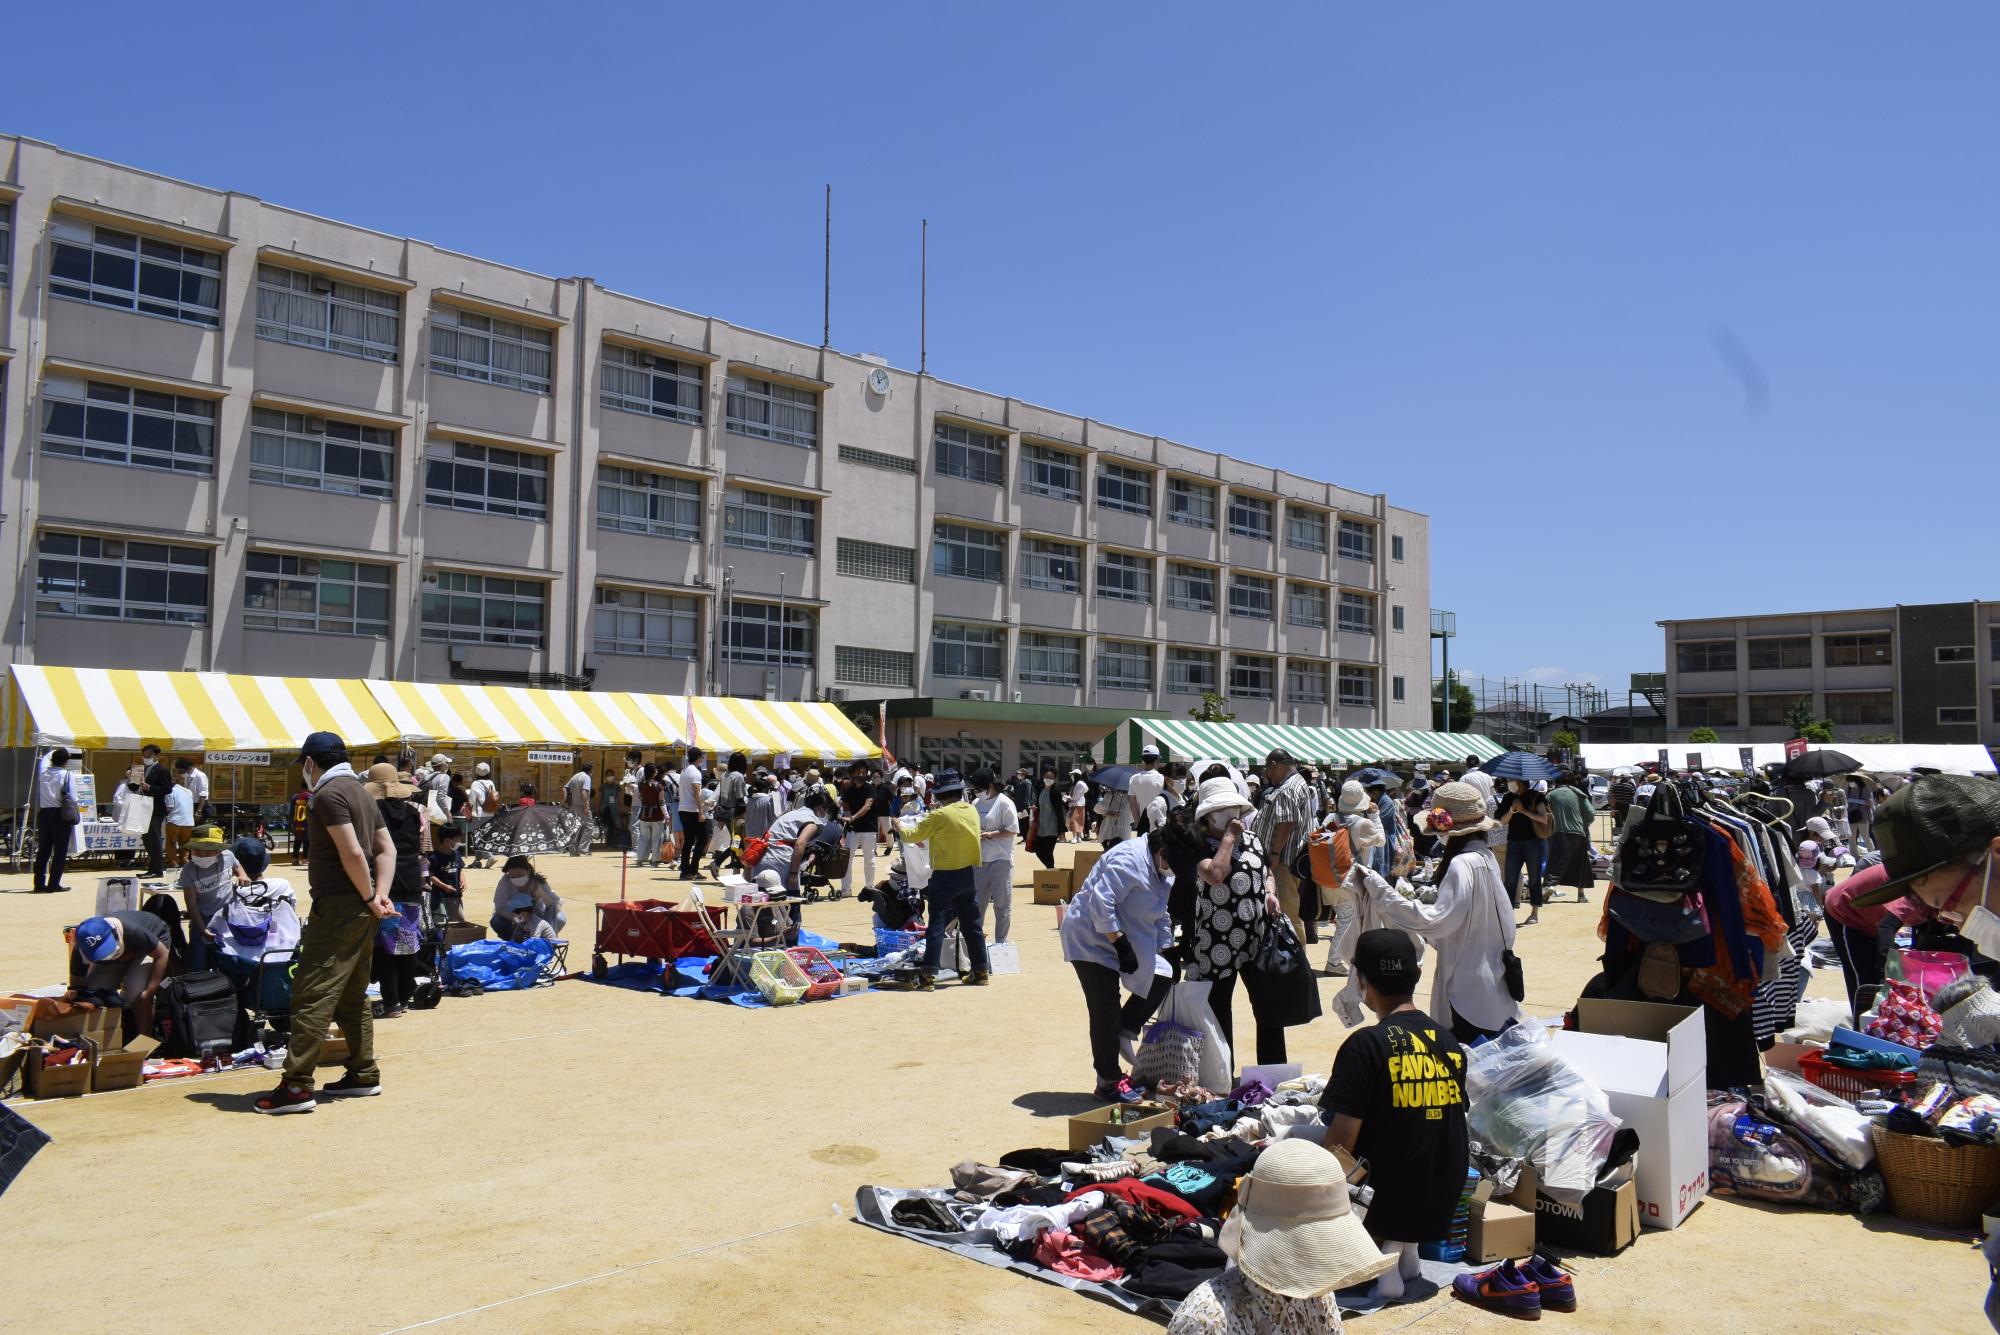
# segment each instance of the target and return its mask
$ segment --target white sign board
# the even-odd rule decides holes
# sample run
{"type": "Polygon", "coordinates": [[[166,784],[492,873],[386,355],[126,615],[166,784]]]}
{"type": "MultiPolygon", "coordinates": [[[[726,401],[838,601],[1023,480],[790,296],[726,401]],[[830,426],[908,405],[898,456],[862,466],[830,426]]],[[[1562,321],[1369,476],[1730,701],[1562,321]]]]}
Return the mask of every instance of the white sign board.
{"type": "Polygon", "coordinates": [[[242,766],[263,767],[271,764],[271,756],[269,751],[209,751],[205,753],[206,763],[213,766],[242,766]]]}
{"type": "Polygon", "coordinates": [[[574,752],[569,750],[551,750],[529,749],[526,754],[527,763],[566,766],[574,763],[574,752]]]}

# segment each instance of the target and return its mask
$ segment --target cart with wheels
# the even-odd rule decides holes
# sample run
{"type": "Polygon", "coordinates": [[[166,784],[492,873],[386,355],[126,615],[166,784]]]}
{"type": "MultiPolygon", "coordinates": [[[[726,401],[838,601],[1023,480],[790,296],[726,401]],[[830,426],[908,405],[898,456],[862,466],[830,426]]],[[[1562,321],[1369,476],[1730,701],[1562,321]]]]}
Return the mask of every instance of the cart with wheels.
{"type": "Polygon", "coordinates": [[[674,900],[639,900],[596,904],[596,935],[592,960],[592,977],[603,978],[608,971],[607,956],[655,960],[667,964],[688,956],[716,953],[716,932],[723,929],[729,906],[699,904],[683,910],[674,900]]]}

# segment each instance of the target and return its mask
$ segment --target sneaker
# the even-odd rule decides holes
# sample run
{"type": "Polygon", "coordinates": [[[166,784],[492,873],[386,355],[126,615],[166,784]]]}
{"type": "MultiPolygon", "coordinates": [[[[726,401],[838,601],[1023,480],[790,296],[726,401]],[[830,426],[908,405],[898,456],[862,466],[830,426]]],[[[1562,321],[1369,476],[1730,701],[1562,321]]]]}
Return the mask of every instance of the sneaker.
{"type": "Polygon", "coordinates": [[[1122,1078],[1115,1083],[1100,1082],[1094,1087],[1093,1096],[1107,1102],[1132,1103],[1140,1101],[1145,1095],[1127,1078],[1122,1078]]]}
{"type": "Polygon", "coordinates": [[[1457,1275],[1452,1282],[1454,1296],[1476,1307],[1518,1319],[1539,1320],[1543,1312],[1538,1285],[1509,1260],[1487,1270],[1457,1275]]]}
{"type": "Polygon", "coordinates": [[[1325,968],[1324,972],[1326,976],[1331,977],[1344,978],[1350,976],[1350,968],[1346,963],[1330,959],[1325,968]]]}
{"type": "Polygon", "coordinates": [[[256,1112],[266,1114],[310,1113],[315,1111],[316,1101],[314,1091],[310,1089],[296,1089],[287,1085],[282,1084],[275,1089],[257,1099],[253,1106],[256,1112]]]}
{"type": "Polygon", "coordinates": [[[936,980],[934,975],[922,974],[916,985],[916,990],[928,992],[935,990],[936,980]]]}
{"type": "Polygon", "coordinates": [[[984,971],[972,971],[967,974],[964,980],[965,984],[971,986],[987,986],[990,980],[990,972],[984,971]]]}
{"type": "Polygon", "coordinates": [[[363,1080],[350,1073],[321,1087],[319,1092],[321,1097],[332,1098],[361,1097],[372,1097],[380,1095],[382,1090],[379,1080],[363,1080]]]}
{"type": "Polygon", "coordinates": [[[1521,1269],[1521,1273],[1536,1284],[1540,1302],[1544,1310],[1571,1313],[1578,1310],[1573,1275],[1561,1267],[1553,1257],[1538,1250],[1521,1269]]]}

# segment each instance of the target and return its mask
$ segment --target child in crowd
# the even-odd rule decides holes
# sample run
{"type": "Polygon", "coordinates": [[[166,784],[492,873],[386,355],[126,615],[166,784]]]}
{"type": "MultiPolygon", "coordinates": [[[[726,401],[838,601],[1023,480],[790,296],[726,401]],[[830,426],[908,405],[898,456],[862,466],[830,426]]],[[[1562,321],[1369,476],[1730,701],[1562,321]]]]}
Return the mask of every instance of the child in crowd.
{"type": "Polygon", "coordinates": [[[461,923],[465,921],[462,910],[464,861],[459,830],[454,826],[445,826],[434,829],[433,848],[428,857],[427,887],[431,896],[433,923],[440,926],[448,922],[461,923]]]}

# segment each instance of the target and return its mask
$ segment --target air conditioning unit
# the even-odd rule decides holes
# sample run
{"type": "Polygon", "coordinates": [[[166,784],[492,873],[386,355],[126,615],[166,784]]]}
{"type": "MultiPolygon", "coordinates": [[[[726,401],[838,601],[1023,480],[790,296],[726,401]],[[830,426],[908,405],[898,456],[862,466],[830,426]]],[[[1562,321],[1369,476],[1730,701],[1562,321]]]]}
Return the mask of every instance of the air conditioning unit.
{"type": "Polygon", "coordinates": [[[849,692],[845,688],[833,687],[827,687],[823,693],[826,701],[832,703],[843,703],[847,700],[849,692]]]}
{"type": "Polygon", "coordinates": [[[961,692],[961,699],[972,701],[992,701],[992,692],[987,689],[969,689],[961,692]]]}

